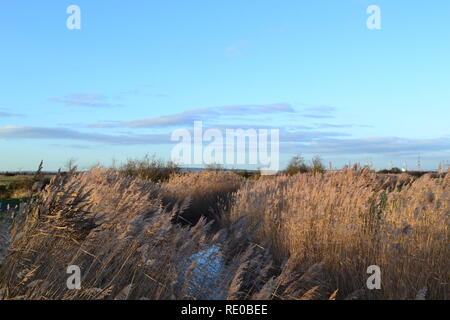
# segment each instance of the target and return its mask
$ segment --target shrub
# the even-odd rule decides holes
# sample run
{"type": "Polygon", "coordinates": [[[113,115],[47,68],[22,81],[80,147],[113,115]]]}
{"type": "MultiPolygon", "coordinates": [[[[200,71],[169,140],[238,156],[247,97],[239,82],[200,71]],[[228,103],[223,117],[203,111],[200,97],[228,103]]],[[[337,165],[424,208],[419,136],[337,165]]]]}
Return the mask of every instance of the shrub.
{"type": "Polygon", "coordinates": [[[119,169],[124,175],[131,177],[138,177],[144,180],[147,180],[155,182],[159,182],[168,180],[172,175],[180,173],[181,169],[178,165],[171,161],[167,162],[157,159],[153,156],[146,155],[143,159],[129,159],[126,163],[122,165],[119,169]]]}
{"type": "Polygon", "coordinates": [[[399,168],[395,167],[391,169],[385,169],[378,171],[378,173],[385,174],[401,174],[404,172],[399,168]]]}
{"type": "Polygon", "coordinates": [[[261,179],[261,171],[259,170],[255,171],[243,170],[234,170],[233,172],[240,176],[244,178],[254,180],[258,180],[260,177],[261,179]]]}
{"type": "Polygon", "coordinates": [[[310,171],[310,167],[305,162],[304,158],[299,155],[297,155],[292,158],[286,168],[285,171],[286,174],[291,176],[296,174],[299,173],[305,173],[310,171]]]}

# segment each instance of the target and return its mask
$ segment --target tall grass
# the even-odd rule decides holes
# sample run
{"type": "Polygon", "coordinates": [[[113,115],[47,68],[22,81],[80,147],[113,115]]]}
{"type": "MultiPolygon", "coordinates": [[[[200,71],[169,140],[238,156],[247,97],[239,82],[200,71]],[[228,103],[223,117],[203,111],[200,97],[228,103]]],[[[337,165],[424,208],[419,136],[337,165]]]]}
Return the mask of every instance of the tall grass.
{"type": "MultiPolygon", "coordinates": [[[[405,176],[397,180],[388,176],[379,176],[367,170],[348,170],[344,172],[320,174],[299,174],[292,177],[279,177],[247,184],[236,193],[230,213],[230,220],[248,219],[248,230],[254,230],[253,239],[260,243],[269,243],[277,261],[281,264],[286,261],[284,268],[293,269],[300,273],[317,264],[327,273],[328,289],[339,289],[339,297],[345,297],[365,287],[366,268],[371,265],[379,265],[382,271],[382,290],[370,293],[371,298],[401,299],[414,298],[421,289],[426,288],[428,293],[427,298],[449,299],[448,284],[450,277],[449,243],[450,177],[436,179],[428,175],[413,182],[405,176]]],[[[298,298],[301,293],[290,290],[288,298],[298,298]]],[[[274,295],[284,295],[274,291],[274,295]]]]}
{"type": "Polygon", "coordinates": [[[189,202],[189,206],[177,217],[177,222],[186,222],[193,226],[201,217],[206,217],[210,219],[218,219],[217,214],[221,205],[225,205],[232,193],[238,190],[241,185],[244,181],[242,177],[233,172],[209,170],[204,172],[173,175],[169,180],[162,184],[162,190],[166,203],[177,203],[185,201],[189,202]]]}
{"type": "Polygon", "coordinates": [[[121,170],[95,168],[88,172],[57,176],[15,215],[11,230],[11,245],[0,271],[0,298],[13,299],[316,299],[448,299],[449,257],[450,174],[435,177],[428,175],[421,177],[378,175],[368,170],[347,170],[339,172],[301,174],[290,176],[263,177],[258,180],[245,179],[232,172],[218,171],[171,175],[164,181],[157,182],[134,175],[123,174],[121,170]],[[371,265],[380,265],[382,273],[382,289],[371,291],[366,288],[367,268],[371,265]],[[82,271],[82,290],[67,290],[68,265],[79,265],[82,271]]]}
{"type": "Polygon", "coordinates": [[[159,194],[160,185],[134,178],[128,178],[113,170],[94,169],[90,172],[65,177],[59,176],[53,180],[40,197],[17,216],[12,232],[12,244],[0,276],[0,283],[7,298],[48,299],[148,298],[153,299],[181,299],[186,294],[178,280],[183,271],[181,267],[185,265],[187,259],[204,245],[207,227],[202,220],[194,228],[188,229],[170,222],[171,217],[183,208],[177,207],[168,212],[162,206],[159,194]],[[83,290],[66,290],[66,270],[69,265],[78,265],[83,271],[83,290]]]}

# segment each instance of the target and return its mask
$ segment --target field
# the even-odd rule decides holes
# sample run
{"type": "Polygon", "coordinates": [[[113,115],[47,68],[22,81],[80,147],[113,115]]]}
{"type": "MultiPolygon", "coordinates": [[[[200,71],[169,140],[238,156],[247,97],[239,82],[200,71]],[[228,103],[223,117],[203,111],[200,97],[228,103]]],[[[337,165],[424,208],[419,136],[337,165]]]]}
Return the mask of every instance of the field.
{"type": "Polygon", "coordinates": [[[0,175],[0,185],[7,186],[11,185],[13,183],[17,182],[21,182],[29,180],[33,178],[33,176],[32,175],[22,174],[16,174],[14,175],[0,175]]]}
{"type": "Polygon", "coordinates": [[[12,176],[4,175],[0,175],[0,187],[3,187],[4,189],[8,188],[11,184],[15,183],[19,183],[30,179],[30,176],[24,175],[16,175],[12,176]]]}
{"type": "Polygon", "coordinates": [[[17,174],[19,175],[0,175],[0,201],[4,202],[8,199],[16,199],[25,198],[26,194],[31,188],[33,183],[34,183],[32,175],[23,175],[17,174]]]}
{"type": "Polygon", "coordinates": [[[120,170],[97,167],[87,172],[55,176],[44,189],[35,191],[9,222],[11,239],[2,243],[10,247],[0,269],[0,297],[7,299],[296,299],[304,300],[325,299],[449,299],[450,261],[449,248],[450,174],[427,174],[420,177],[378,174],[367,169],[355,168],[332,172],[311,172],[248,179],[233,172],[213,170],[191,173],[171,172],[170,177],[153,182],[151,177],[127,174],[120,170]],[[81,271],[81,290],[70,290],[66,287],[68,266],[78,266],[81,271]],[[368,266],[379,266],[381,273],[381,289],[369,290],[367,286],[368,266]]]}

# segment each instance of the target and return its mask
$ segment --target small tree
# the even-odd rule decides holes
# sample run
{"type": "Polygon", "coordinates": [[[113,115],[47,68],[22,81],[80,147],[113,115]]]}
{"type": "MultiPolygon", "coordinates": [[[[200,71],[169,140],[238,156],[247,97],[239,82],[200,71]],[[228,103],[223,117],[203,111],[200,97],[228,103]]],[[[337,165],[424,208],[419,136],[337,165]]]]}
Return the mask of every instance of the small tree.
{"type": "Polygon", "coordinates": [[[314,156],[312,160],[312,165],[311,172],[316,173],[322,173],[325,171],[325,167],[323,163],[322,162],[322,158],[321,160],[320,156],[314,156]]]}
{"type": "Polygon", "coordinates": [[[306,163],[304,159],[304,158],[299,155],[297,155],[292,158],[288,164],[288,165],[285,170],[286,175],[293,175],[299,173],[304,173],[309,172],[310,168],[306,163]]]}

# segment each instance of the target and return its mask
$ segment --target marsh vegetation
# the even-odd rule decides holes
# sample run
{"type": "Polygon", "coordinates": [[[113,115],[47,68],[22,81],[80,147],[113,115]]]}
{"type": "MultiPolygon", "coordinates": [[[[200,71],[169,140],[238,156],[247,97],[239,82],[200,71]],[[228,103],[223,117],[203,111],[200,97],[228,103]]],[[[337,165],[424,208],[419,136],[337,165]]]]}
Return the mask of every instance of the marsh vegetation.
{"type": "Polygon", "coordinates": [[[200,172],[159,171],[154,175],[145,175],[138,164],[120,169],[97,167],[87,171],[54,176],[49,184],[34,193],[9,222],[10,247],[0,270],[0,292],[4,299],[326,299],[449,299],[449,256],[450,174],[414,176],[378,174],[368,169],[356,168],[330,172],[322,170],[248,178],[241,174],[222,170],[207,170],[200,172]],[[368,290],[366,286],[367,268],[371,265],[379,265],[382,271],[382,290],[368,290]],[[68,265],[78,265],[82,271],[82,290],[66,289],[67,269],[68,265]]]}

